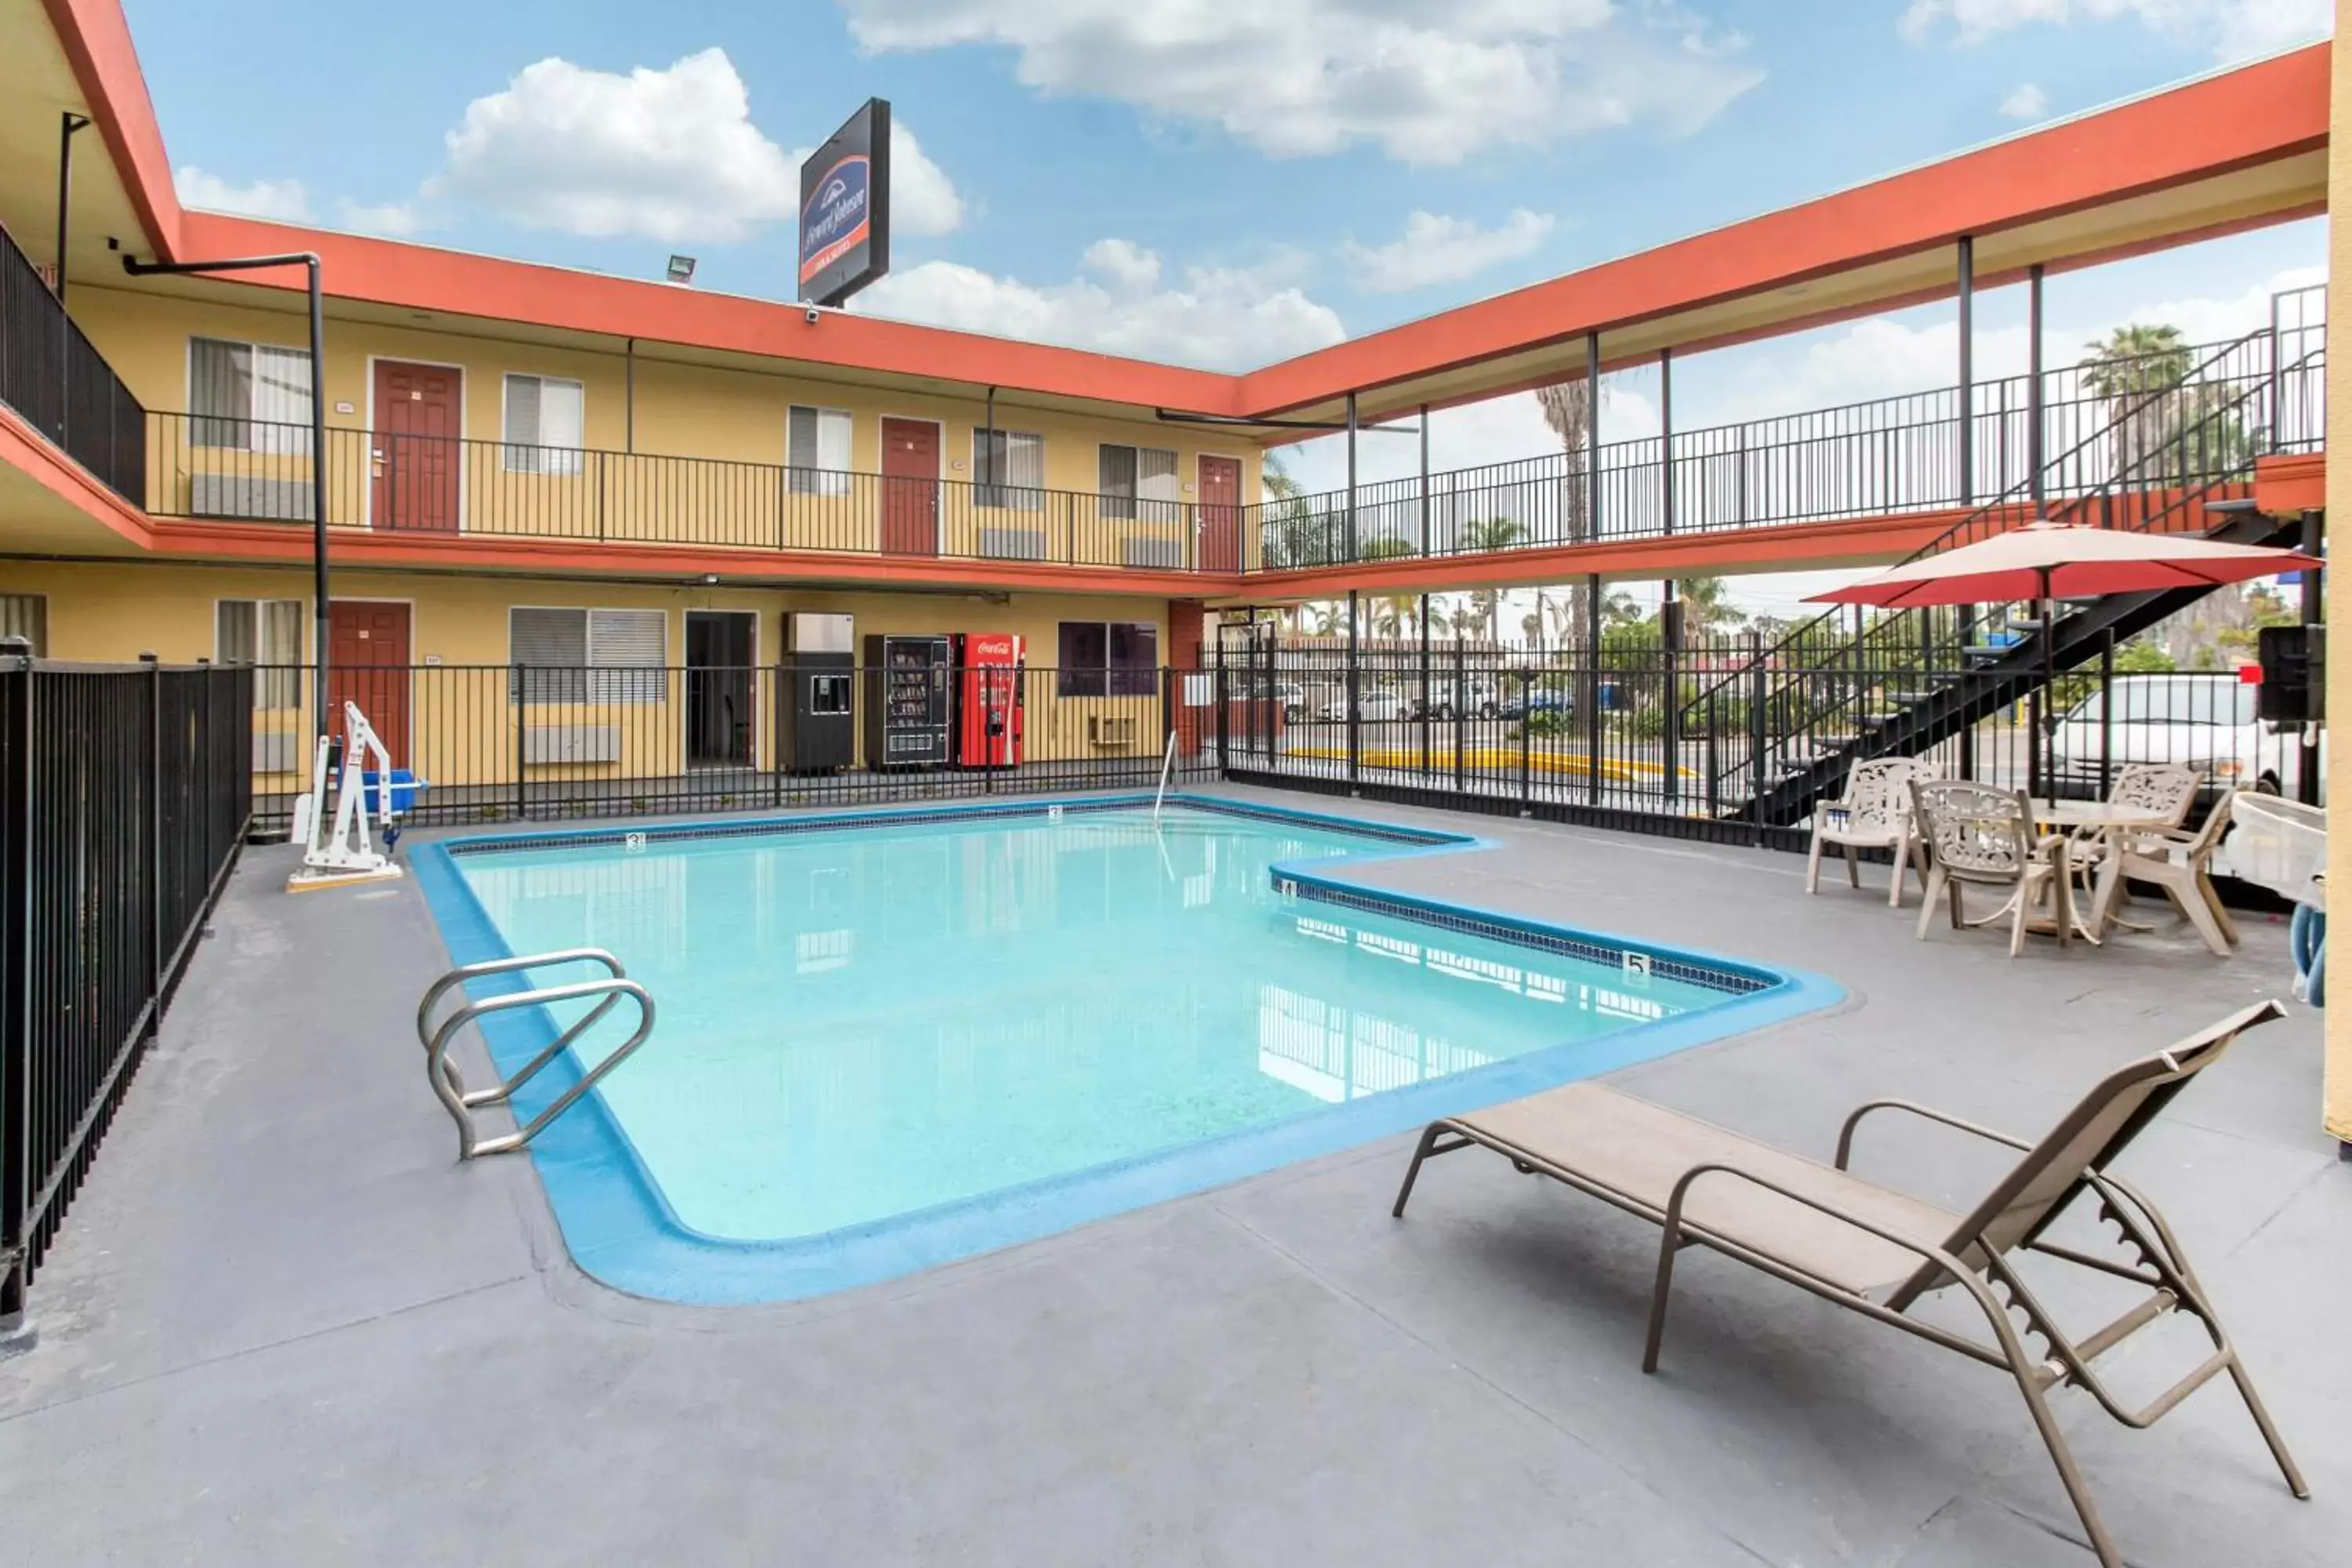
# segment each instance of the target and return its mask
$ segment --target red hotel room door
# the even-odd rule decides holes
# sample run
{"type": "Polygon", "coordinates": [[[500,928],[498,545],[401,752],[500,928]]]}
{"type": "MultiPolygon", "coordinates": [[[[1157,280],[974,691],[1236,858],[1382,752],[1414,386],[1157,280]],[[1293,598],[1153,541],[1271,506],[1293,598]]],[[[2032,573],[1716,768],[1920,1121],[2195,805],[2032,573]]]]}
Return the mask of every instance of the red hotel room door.
{"type": "Polygon", "coordinates": [[[459,521],[462,371],[447,367],[378,360],[373,370],[373,431],[371,437],[372,520],[376,529],[457,531],[459,521]]]}
{"type": "Polygon", "coordinates": [[[331,600],[329,621],[329,731],[339,736],[343,732],[342,703],[355,701],[388,750],[395,767],[408,766],[411,610],[406,603],[331,600]]]}
{"type": "Polygon", "coordinates": [[[1240,499],[1242,466],[1239,459],[1202,455],[1198,459],[1199,513],[1200,519],[1199,565],[1203,572],[1234,573],[1240,571],[1241,505],[1240,499]]]}
{"type": "Polygon", "coordinates": [[[881,521],[881,550],[890,553],[936,555],[939,552],[939,521],[940,426],[930,422],[886,418],[882,422],[883,468],[883,513],[881,521]]]}

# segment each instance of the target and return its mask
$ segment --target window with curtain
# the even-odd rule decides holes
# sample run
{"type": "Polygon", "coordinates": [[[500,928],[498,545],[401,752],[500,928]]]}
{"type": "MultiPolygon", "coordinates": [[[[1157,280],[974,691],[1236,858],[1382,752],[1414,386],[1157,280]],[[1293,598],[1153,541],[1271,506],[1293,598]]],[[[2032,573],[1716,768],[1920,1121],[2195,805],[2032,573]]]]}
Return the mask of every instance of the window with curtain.
{"type": "Polygon", "coordinates": [[[215,604],[215,660],[221,664],[257,666],[253,703],[257,710],[289,710],[298,707],[302,664],[303,603],[299,600],[221,600],[215,604]]]}
{"type": "Polygon", "coordinates": [[[306,457],[310,450],[311,388],[308,351],[197,337],[190,339],[190,440],[194,447],[306,457]]]}
{"type": "Polygon", "coordinates": [[[1098,482],[1101,516],[1165,521],[1173,519],[1179,497],[1177,452],[1167,449],[1106,444],[1099,447],[1098,482]]]}
{"type": "Polygon", "coordinates": [[[842,496],[849,493],[852,417],[847,411],[794,405],[787,409],[787,489],[794,495],[842,496]]]}
{"type": "Polygon", "coordinates": [[[980,506],[1034,513],[1044,510],[1043,437],[1038,434],[976,427],[972,434],[972,474],[980,488],[977,500],[980,506]]]}
{"type": "Polygon", "coordinates": [[[510,665],[516,668],[509,695],[520,701],[526,686],[533,703],[659,704],[667,700],[666,612],[658,609],[593,609],[517,606],[509,611],[510,665]]]}
{"type": "Polygon", "coordinates": [[[1064,622],[1059,624],[1057,696],[1154,696],[1159,690],[1157,644],[1158,627],[1153,624],[1064,622]]]}
{"type": "Polygon", "coordinates": [[[583,459],[584,392],[580,382],[530,374],[508,374],[504,379],[503,466],[506,471],[576,477],[582,470],[583,459]]]}
{"type": "Polygon", "coordinates": [[[35,657],[45,657],[47,653],[46,623],[46,595],[35,594],[0,594],[0,640],[19,637],[28,643],[35,657]]]}

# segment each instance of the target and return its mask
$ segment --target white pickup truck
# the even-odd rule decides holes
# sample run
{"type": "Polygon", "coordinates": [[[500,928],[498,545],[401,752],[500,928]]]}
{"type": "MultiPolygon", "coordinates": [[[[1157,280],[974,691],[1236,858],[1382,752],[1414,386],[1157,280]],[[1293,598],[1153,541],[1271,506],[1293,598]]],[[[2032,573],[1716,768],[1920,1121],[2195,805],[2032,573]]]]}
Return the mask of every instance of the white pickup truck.
{"type": "MultiPolygon", "coordinates": [[[[2231,787],[2296,796],[2302,767],[2301,736],[2257,717],[2258,689],[2228,674],[2138,673],[2116,676],[2105,697],[2095,692],[2063,717],[2053,742],[2059,794],[2094,795],[2099,789],[2103,718],[2107,731],[2106,757],[2116,767],[2133,763],[2184,763],[2200,773],[2204,801],[2231,787]]],[[[2325,784],[2324,749],[2320,780],[2325,784]]]]}

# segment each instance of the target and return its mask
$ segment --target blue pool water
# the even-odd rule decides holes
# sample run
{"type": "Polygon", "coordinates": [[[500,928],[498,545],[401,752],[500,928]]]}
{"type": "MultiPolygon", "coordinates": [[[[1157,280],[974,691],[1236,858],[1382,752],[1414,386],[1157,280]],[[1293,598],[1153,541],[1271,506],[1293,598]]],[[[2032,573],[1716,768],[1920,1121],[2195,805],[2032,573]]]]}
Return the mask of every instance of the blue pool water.
{"type": "MultiPolygon", "coordinates": [[[[652,1040],[600,1086],[609,1150],[587,1149],[577,1128],[538,1147],[542,1173],[627,1167],[671,1226],[712,1247],[882,1234],[916,1215],[925,1238],[849,1271],[873,1278],[1189,1188],[1427,1120],[1444,1083],[1476,1104],[1529,1090],[1505,1069],[1526,1058],[1559,1082],[1747,1025],[1675,1026],[1788,988],[1773,972],[1638,960],[1576,934],[1514,930],[1468,912],[1356,907],[1313,895],[1353,861],[1414,850],[1328,819],[1271,820],[1172,805],[1156,830],[1148,806],[709,837],[602,836],[545,847],[478,840],[441,850],[427,889],[450,926],[452,868],[495,942],[516,953],[585,945],[611,949],[659,1002],[652,1040]],[[1073,1190],[1101,1172],[1128,1172],[1121,1194],[1060,1206],[1019,1194],[1073,1190]],[[971,1234],[941,1233],[940,1219],[979,1208],[995,1216],[971,1234]],[[1354,1118],[1344,1135],[1315,1130],[1331,1117],[1354,1118]],[[1200,1148],[1225,1152],[1198,1169],[1183,1164],[1200,1148]],[[1139,1189],[1134,1170],[1168,1173],[1139,1189]]],[[[638,1223],[606,1213],[576,1224],[555,1174],[548,1177],[575,1255],[638,1223]]],[[[647,1289],[690,1299],[755,1299],[805,1290],[691,1285],[647,1289]]],[[[611,1019],[592,1060],[622,1037],[611,1019]]]]}

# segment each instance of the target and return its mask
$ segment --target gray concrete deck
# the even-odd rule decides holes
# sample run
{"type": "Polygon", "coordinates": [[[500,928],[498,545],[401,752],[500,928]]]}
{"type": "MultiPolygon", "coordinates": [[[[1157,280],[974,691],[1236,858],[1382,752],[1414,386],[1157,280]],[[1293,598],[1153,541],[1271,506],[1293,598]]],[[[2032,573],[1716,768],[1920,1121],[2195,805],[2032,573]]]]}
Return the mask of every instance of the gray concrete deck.
{"type": "MultiPolygon", "coordinates": [[[[2000,1375],[1836,1310],[1707,1252],[1686,1255],[1660,1376],[1637,1368],[1655,1231],[1478,1153],[1433,1164],[1403,1223],[1386,1212],[1408,1149],[1397,1139],[905,1280],[797,1306],[698,1310],[620,1298],[571,1268],[526,1161],[454,1162],[449,1124],[423,1083],[412,1008],[444,955],[414,886],[287,899],[283,849],[250,852],[33,1295],[38,1345],[0,1364],[0,1563],[56,1568],[82,1563],[925,1563],[2080,1565],[2092,1558],[2014,1391],[2000,1375]]],[[[2218,963],[2177,929],[2065,955],[2044,944],[2012,963],[1992,933],[1913,938],[1879,894],[1803,897],[1798,858],[1514,823],[1480,823],[1507,850],[1376,868],[1368,879],[1827,972],[1853,993],[1843,1008],[1633,1068],[1629,1087],[1790,1146],[1825,1153],[1852,1102],[1898,1092],[2008,1128],[2037,1132],[2100,1071],[2289,984],[2284,925],[2252,922],[2243,953],[2218,963]]],[[[2224,1383],[2138,1434],[2069,1394],[2060,1406],[2111,1526],[2135,1564],[2342,1563],[2352,1531],[2352,1173],[2317,1129],[2318,1023],[2300,1006],[2195,1085],[2131,1152],[2126,1168],[2172,1216],[2317,1494],[2294,1501],[2224,1383]]],[[[1859,1166],[1952,1201],[1990,1174],[1967,1141],[1890,1127],[1865,1142],[1859,1166]]],[[[2152,1336],[2120,1358],[2126,1384],[2159,1387],[2199,1347],[2152,1336]]],[[[1468,821],[1363,805],[1365,816],[1468,821]]]]}

